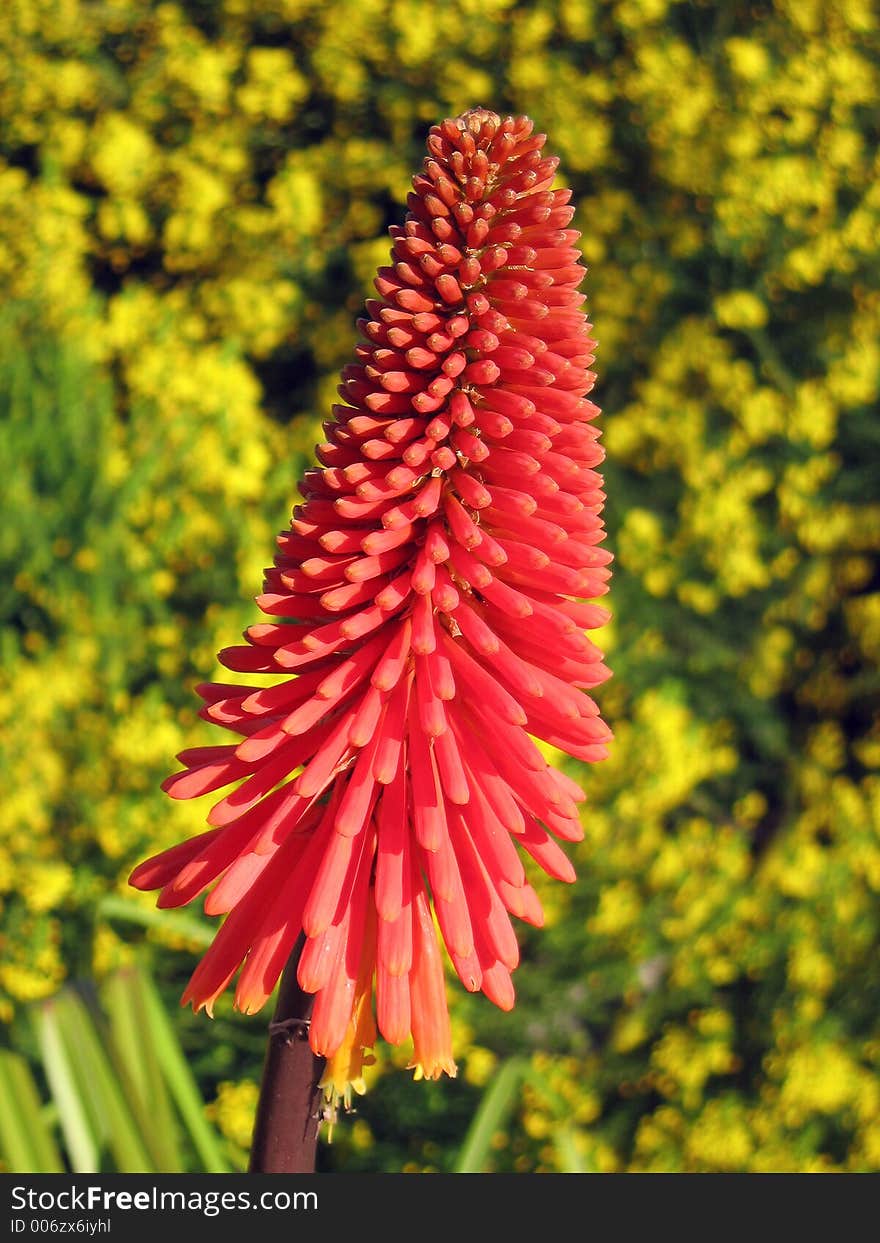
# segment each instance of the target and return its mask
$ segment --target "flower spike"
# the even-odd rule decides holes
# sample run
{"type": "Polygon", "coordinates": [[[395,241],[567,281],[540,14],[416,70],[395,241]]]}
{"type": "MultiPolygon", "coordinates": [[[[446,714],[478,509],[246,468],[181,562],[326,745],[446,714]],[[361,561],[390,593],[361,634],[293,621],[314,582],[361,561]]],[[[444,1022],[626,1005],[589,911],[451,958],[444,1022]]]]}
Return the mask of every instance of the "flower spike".
{"type": "Polygon", "coordinates": [[[160,906],[178,906],[209,890],[205,909],[227,918],[189,983],[184,999],[208,1011],[238,971],[235,1005],[249,1013],[264,1005],[301,933],[300,985],[317,996],[308,1035],[314,1051],[328,1059],[328,1082],[340,1089],[356,1080],[377,1030],[394,1045],[412,1037],[417,1076],[455,1074],[438,933],[464,986],[510,1009],[518,950],[509,914],[540,926],[543,916],[517,846],[559,881],[573,881],[573,868],[555,839],[578,841],[580,788],[546,761],[537,739],[589,763],[604,758],[611,735],[588,693],[610,675],[586,632],[609,618],[593,600],[607,590],[609,554],[603,550],[601,451],[590,393],[594,344],[578,290],[583,275],[567,190],[552,189],[557,165],[530,121],[478,108],[431,128],[423,171],[414,178],[404,226],[391,228],[391,263],[379,270],[352,363],[344,368],[326,437],[257,600],[268,621],[256,624],[220,658],[232,671],[278,675],[274,686],[203,685],[203,715],[241,740],[181,753],[184,770],[164,782],[172,798],[190,798],[231,787],[208,814],[211,830],[138,866],[130,879],[135,888],[160,890],[160,906]]]}

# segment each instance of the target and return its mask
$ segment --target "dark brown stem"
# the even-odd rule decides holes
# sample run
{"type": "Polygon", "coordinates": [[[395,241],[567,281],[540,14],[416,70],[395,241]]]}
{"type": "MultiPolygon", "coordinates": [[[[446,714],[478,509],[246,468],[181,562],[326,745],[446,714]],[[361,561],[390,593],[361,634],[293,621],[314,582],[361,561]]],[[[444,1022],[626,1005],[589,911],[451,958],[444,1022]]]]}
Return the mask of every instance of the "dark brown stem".
{"type": "Polygon", "coordinates": [[[302,946],[300,941],[292,953],[282,977],[276,1010],[269,1028],[269,1040],[264,1067],[249,1167],[250,1173],[314,1173],[316,1148],[321,1111],[321,1091],[318,1087],[325,1061],[313,1053],[308,1042],[313,996],[302,991],[297,981],[296,972],[302,946]]]}

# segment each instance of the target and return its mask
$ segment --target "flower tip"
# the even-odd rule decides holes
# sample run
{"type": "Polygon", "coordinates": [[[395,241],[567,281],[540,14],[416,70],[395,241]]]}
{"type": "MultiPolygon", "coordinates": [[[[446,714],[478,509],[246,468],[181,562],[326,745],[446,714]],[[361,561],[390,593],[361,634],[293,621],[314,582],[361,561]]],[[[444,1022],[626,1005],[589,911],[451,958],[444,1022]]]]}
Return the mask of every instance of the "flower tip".
{"type": "Polygon", "coordinates": [[[413,1069],[414,1081],[428,1080],[435,1081],[441,1078],[444,1074],[451,1078],[457,1078],[457,1065],[452,1059],[444,1059],[440,1061],[430,1063],[412,1062],[408,1064],[407,1069],[413,1069]]]}
{"type": "Polygon", "coordinates": [[[143,882],[148,875],[148,871],[150,862],[149,860],[137,865],[130,874],[127,881],[128,885],[142,891],[148,891],[150,886],[143,882]]]}

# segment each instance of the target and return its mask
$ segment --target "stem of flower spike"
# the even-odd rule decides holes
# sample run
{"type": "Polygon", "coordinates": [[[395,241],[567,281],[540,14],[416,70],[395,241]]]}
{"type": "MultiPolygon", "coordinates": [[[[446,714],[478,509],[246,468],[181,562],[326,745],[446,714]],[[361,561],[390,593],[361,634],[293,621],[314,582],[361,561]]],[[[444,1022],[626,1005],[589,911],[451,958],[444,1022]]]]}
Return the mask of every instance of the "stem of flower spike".
{"type": "Polygon", "coordinates": [[[250,1173],[314,1173],[317,1139],[321,1115],[321,1090],[318,1086],[324,1066],[324,1059],[314,1054],[308,1042],[309,1024],[314,997],[303,992],[297,981],[297,967],[302,947],[302,939],[297,944],[283,972],[276,1010],[271,1024],[254,1132],[249,1168],[250,1173]]]}

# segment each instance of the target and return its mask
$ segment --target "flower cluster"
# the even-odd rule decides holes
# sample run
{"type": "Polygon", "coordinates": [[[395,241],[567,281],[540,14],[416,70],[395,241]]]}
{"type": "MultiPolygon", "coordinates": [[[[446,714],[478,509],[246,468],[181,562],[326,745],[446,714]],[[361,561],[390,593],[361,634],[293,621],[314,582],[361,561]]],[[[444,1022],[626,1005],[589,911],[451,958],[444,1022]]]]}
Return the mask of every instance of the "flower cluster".
{"type": "Polygon", "coordinates": [[[249,1013],[264,1005],[302,932],[297,979],[316,998],[309,1036],[315,1052],[344,1062],[339,1079],[355,1078],[378,1029],[392,1045],[413,1037],[416,1070],[429,1077],[454,1072],[442,963],[431,911],[462,984],[509,1010],[519,950],[509,914],[540,925],[544,915],[515,843],[558,880],[572,881],[574,869],[554,839],[579,840],[581,788],[547,761],[535,738],[588,762],[605,758],[610,732],[587,693],[609,675],[586,631],[608,621],[606,610],[585,601],[605,593],[607,577],[596,408],[588,399],[593,358],[568,191],[552,189],[556,166],[530,121],[475,109],[430,130],[424,171],[414,178],[406,223],[392,229],[392,263],[378,272],[354,362],[345,368],[316,469],[310,470],[258,602],[270,620],[247,629],[247,644],[222,652],[222,662],[235,672],[289,675],[270,687],[212,684],[200,687],[206,717],[244,740],[181,753],[186,769],[165,782],[170,795],[184,800],[236,784],[210,811],[211,831],[172,848],[134,870],[132,885],[161,891],[160,906],[180,906],[218,881],[206,900],[207,913],[229,916],[186,990],[185,999],[209,1010],[240,967],[235,1004],[249,1013]]]}

